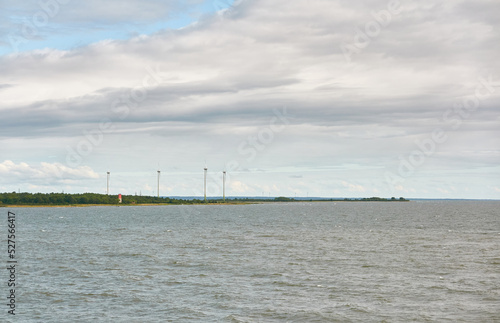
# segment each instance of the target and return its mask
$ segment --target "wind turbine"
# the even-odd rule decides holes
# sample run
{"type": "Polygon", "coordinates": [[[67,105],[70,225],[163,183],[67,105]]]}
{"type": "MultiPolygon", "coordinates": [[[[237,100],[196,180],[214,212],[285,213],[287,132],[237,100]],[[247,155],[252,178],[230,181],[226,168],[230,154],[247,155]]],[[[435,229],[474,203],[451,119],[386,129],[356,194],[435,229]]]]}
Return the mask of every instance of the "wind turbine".
{"type": "Polygon", "coordinates": [[[109,185],[110,177],[110,173],[108,170],[107,175],[107,195],[109,195],[109,185]]]}
{"type": "Polygon", "coordinates": [[[160,190],[159,192],[160,186],[160,173],[161,173],[159,169],[157,172],[157,196],[159,199],[160,195],[160,190]]]}
{"type": "Polygon", "coordinates": [[[207,202],[206,193],[206,188],[207,172],[208,169],[205,163],[204,172],[204,201],[207,202]]]}
{"type": "Polygon", "coordinates": [[[223,202],[225,202],[225,190],[226,174],[226,170],[224,170],[223,173],[223,202]]]}

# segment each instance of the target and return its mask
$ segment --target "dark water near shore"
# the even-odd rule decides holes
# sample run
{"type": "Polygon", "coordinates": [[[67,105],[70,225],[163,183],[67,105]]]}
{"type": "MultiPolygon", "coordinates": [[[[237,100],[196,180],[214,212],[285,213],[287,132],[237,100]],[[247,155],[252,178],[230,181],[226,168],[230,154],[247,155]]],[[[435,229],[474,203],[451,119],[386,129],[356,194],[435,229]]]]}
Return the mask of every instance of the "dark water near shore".
{"type": "MultiPolygon", "coordinates": [[[[500,201],[420,201],[405,203],[362,202],[270,204],[256,205],[58,208],[12,208],[17,217],[17,314],[14,319],[7,315],[7,305],[0,306],[0,321],[15,322],[357,322],[500,322],[500,201]]],[[[6,244],[6,208],[1,235],[6,244]]],[[[0,274],[4,283],[8,278],[5,270],[0,274]]],[[[0,292],[7,296],[6,282],[0,292]]],[[[7,262],[6,250],[0,261],[7,262]]]]}

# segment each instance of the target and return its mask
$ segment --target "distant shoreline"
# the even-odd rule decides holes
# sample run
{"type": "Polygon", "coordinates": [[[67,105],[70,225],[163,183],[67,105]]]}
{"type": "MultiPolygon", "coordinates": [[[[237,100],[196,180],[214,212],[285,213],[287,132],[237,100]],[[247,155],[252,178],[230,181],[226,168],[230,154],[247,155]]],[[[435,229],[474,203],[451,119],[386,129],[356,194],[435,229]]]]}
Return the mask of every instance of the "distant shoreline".
{"type": "Polygon", "coordinates": [[[201,198],[193,197],[189,198],[169,197],[163,197],[128,195],[113,195],[90,193],[77,194],[61,193],[28,193],[12,192],[10,193],[0,193],[0,207],[79,207],[102,206],[142,206],[165,205],[238,205],[249,204],[294,202],[408,202],[405,198],[401,197],[397,200],[395,197],[389,198],[372,197],[366,198],[343,198],[338,199],[330,198],[323,198],[299,199],[280,196],[273,199],[264,199],[253,197],[212,198],[201,198]]]}
{"type": "Polygon", "coordinates": [[[220,205],[242,205],[255,204],[259,204],[259,202],[249,202],[235,203],[228,202],[224,203],[198,203],[182,204],[160,203],[135,204],[85,204],[63,205],[0,205],[0,207],[11,208],[34,208],[38,207],[49,208],[63,208],[84,207],[118,207],[141,206],[168,206],[191,205],[213,205],[211,206],[220,205]]]}
{"type": "Polygon", "coordinates": [[[199,206],[202,205],[212,206],[231,205],[248,205],[259,204],[304,203],[318,202],[322,203],[353,202],[411,202],[408,200],[355,200],[294,200],[288,201],[260,200],[262,201],[255,200],[247,201],[243,200],[235,201],[232,200],[224,202],[211,200],[211,202],[199,202],[185,201],[188,203],[146,203],[134,204],[130,203],[114,204],[59,204],[61,205],[53,204],[0,204],[0,208],[4,207],[7,208],[35,208],[39,207],[44,208],[62,208],[85,207],[117,207],[140,206],[177,206],[184,205],[182,206],[195,205],[199,206]]]}

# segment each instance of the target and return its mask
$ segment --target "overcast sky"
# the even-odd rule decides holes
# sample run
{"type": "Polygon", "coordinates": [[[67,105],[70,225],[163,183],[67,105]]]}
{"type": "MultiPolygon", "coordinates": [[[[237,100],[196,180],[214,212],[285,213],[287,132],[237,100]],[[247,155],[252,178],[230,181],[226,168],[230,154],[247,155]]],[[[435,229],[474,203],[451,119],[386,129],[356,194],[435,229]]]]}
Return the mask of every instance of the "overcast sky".
{"type": "Polygon", "coordinates": [[[156,172],[161,169],[160,194],[167,196],[203,195],[203,167],[208,166],[208,195],[222,195],[222,170],[228,171],[226,196],[271,196],[471,198],[500,199],[500,2],[496,0],[437,1],[257,0],[230,1],[226,0],[119,0],[101,1],[33,0],[0,4],[0,191],[106,193],[106,171],[111,171],[110,193],[156,195],[156,172]]]}

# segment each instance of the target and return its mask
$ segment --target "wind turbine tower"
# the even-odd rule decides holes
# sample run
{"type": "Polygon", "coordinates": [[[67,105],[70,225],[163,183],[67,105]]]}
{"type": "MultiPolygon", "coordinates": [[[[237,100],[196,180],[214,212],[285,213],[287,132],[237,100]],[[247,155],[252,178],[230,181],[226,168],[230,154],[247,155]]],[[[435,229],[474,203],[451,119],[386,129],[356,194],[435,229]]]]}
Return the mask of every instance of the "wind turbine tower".
{"type": "Polygon", "coordinates": [[[225,188],[226,176],[226,172],[224,169],[223,174],[223,202],[225,202],[225,188]]]}
{"type": "Polygon", "coordinates": [[[157,172],[157,195],[159,199],[160,195],[160,191],[159,193],[160,185],[160,173],[161,173],[159,169],[157,172]]]}
{"type": "Polygon", "coordinates": [[[107,195],[109,195],[109,185],[110,177],[110,173],[108,170],[107,175],[107,195]]]}
{"type": "Polygon", "coordinates": [[[205,165],[204,170],[204,201],[207,202],[206,193],[206,188],[207,172],[207,168],[205,165]]]}

